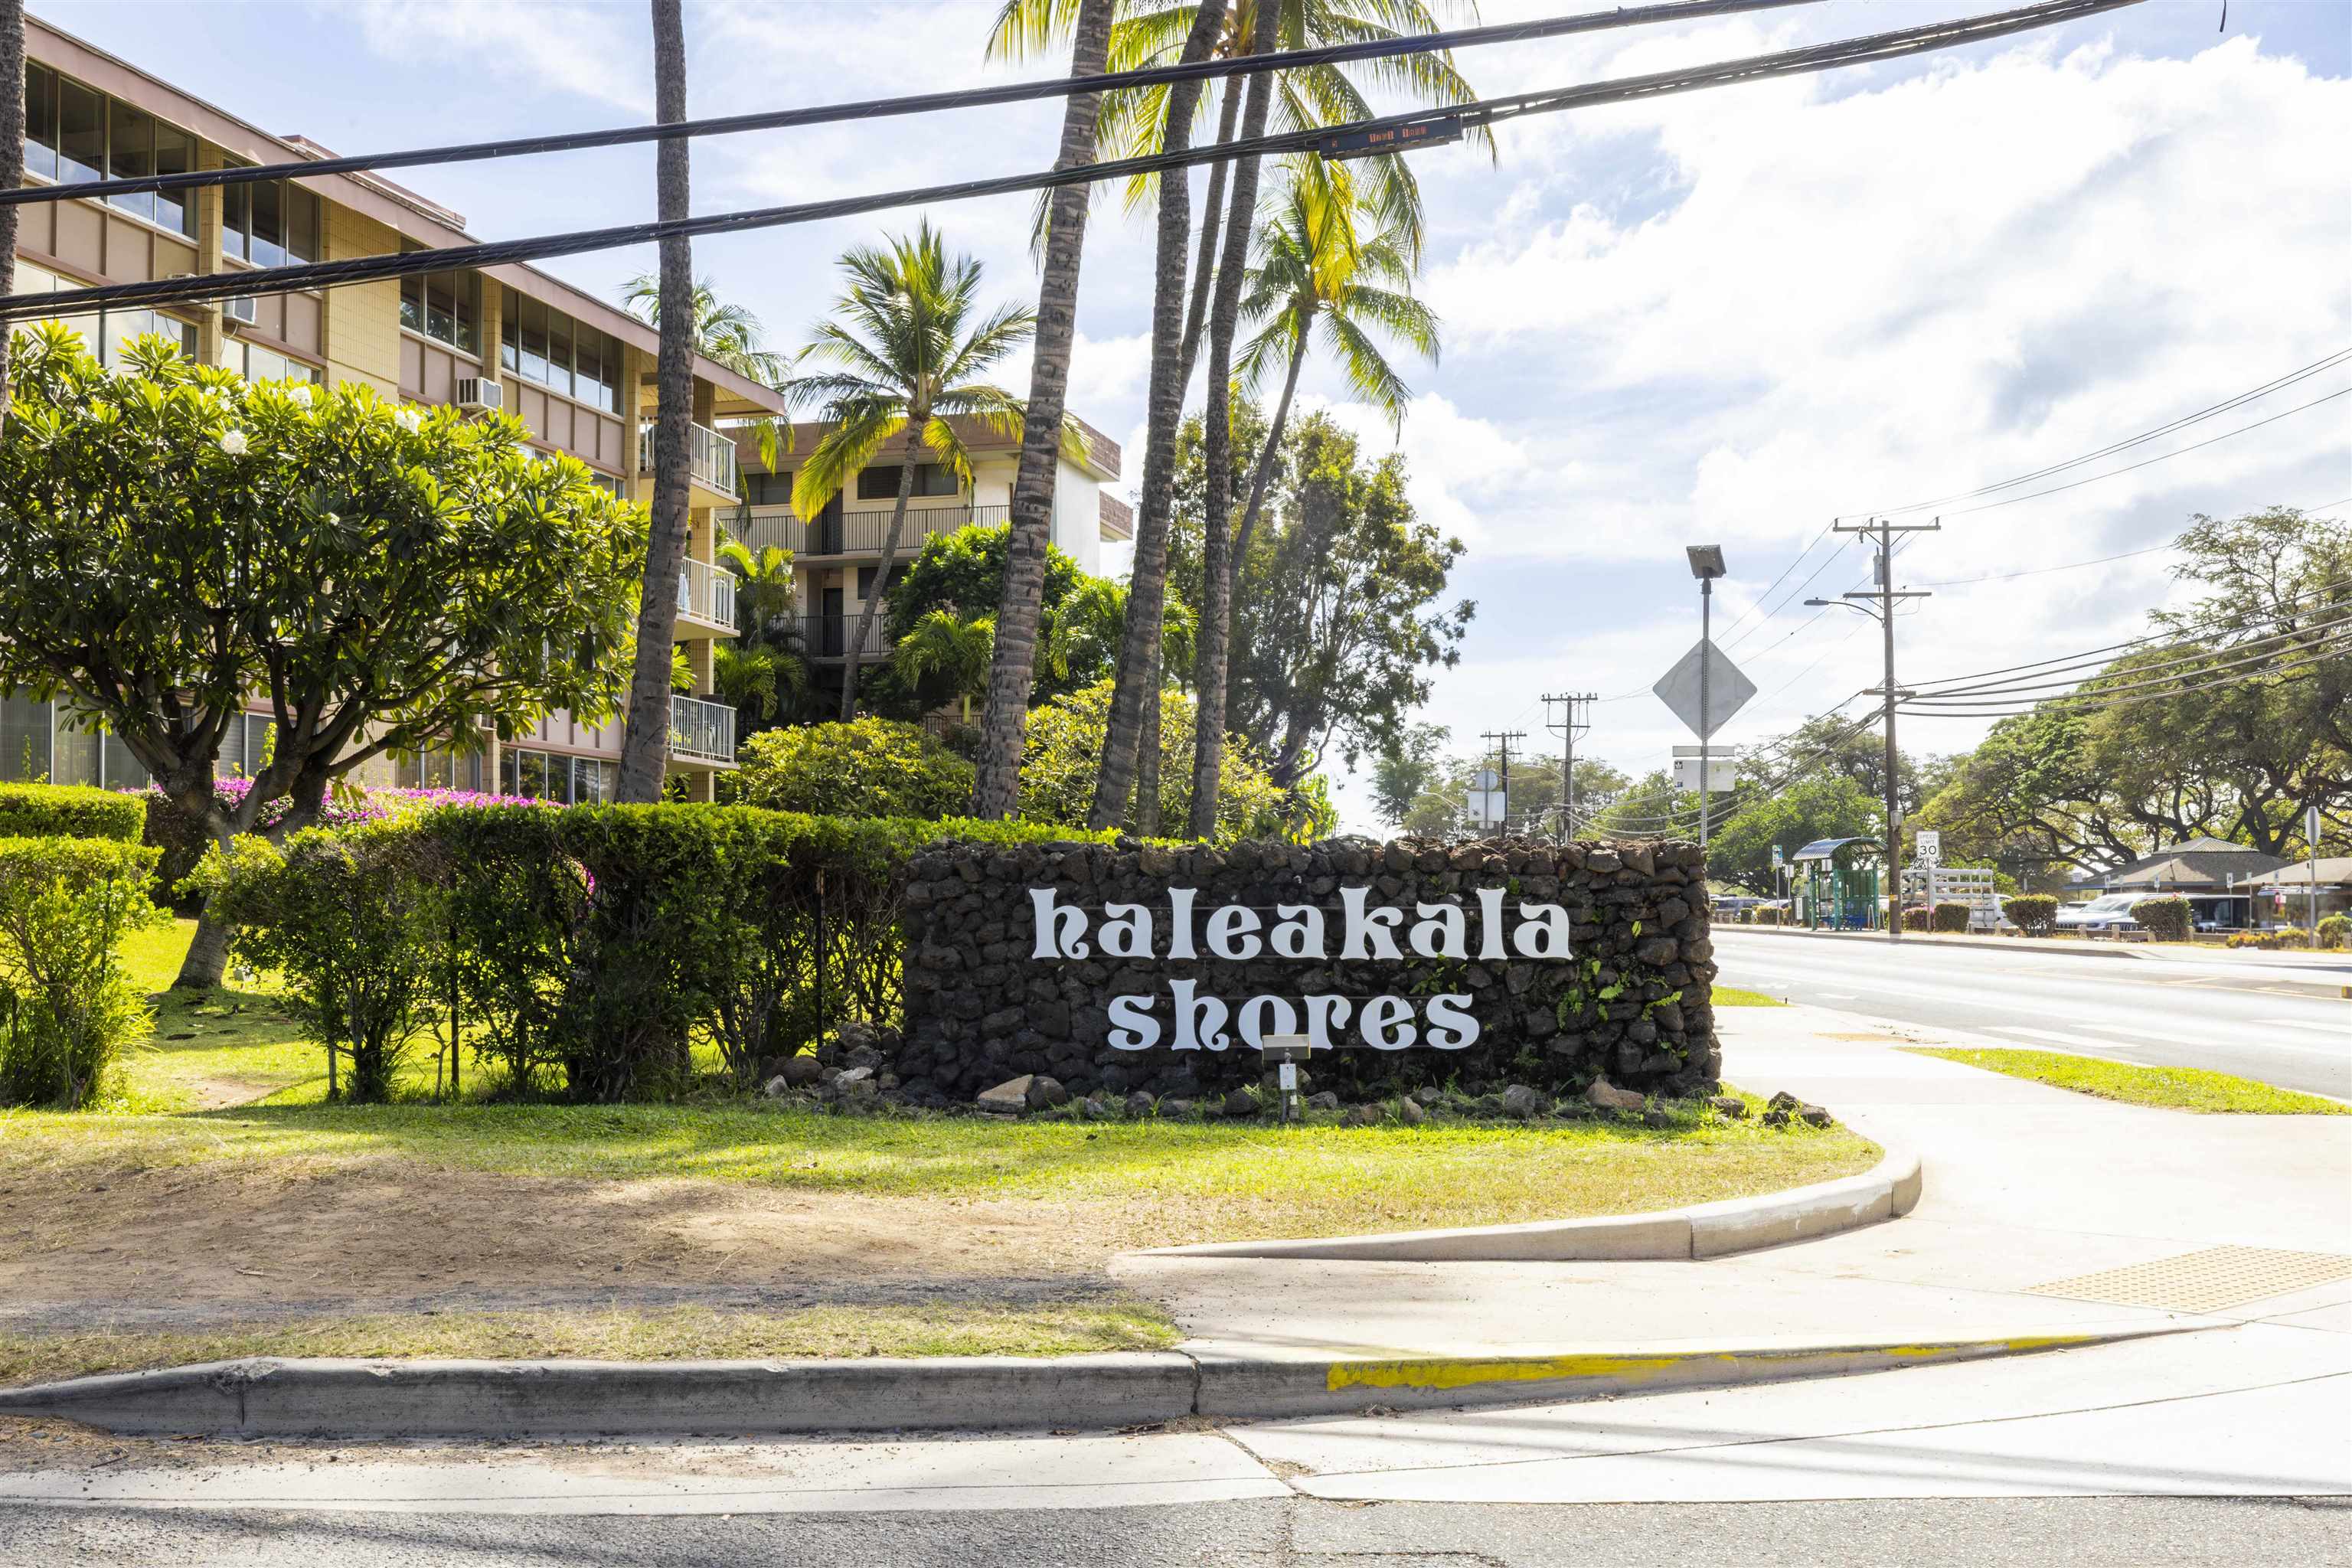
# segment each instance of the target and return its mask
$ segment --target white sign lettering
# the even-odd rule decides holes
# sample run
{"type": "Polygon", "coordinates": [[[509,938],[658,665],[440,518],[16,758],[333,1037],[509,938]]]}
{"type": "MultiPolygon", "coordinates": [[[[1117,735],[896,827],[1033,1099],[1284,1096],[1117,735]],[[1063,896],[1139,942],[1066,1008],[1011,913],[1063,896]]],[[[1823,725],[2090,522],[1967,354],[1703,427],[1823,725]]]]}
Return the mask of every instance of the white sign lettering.
{"type": "MultiPolygon", "coordinates": [[[[1199,919],[1197,889],[1170,889],[1167,929],[1161,932],[1146,905],[1107,902],[1096,917],[1086,907],[1061,904],[1054,889],[1032,889],[1034,960],[1086,960],[1098,949],[1108,959],[1247,962],[1268,956],[1300,963],[1403,961],[1406,955],[1465,962],[1473,955],[1470,913],[1459,900],[1417,903],[1412,911],[1371,904],[1366,887],[1339,888],[1340,931],[1335,954],[1323,910],[1308,905],[1276,904],[1270,924],[1258,908],[1220,904],[1199,919]]],[[[1254,995],[1235,1005],[1202,992],[1190,976],[1169,981],[1165,1026],[1155,995],[1116,994],[1110,1000],[1108,1045],[1125,1052],[1151,1049],[1167,1037],[1170,1049],[1220,1052],[1235,1047],[1257,1050],[1267,1037],[1300,1033],[1299,1008],[1285,996],[1254,995]]],[[[1304,994],[1304,1032],[1316,1050],[1356,1043],[1387,1052],[1423,1044],[1441,1050],[1465,1049],[1481,1037],[1470,994],[1447,993],[1419,999],[1386,994],[1358,1000],[1328,993],[1304,994]]],[[[1570,958],[1571,922],[1558,904],[1518,901],[1513,920],[1503,889],[1476,890],[1476,958],[1485,963],[1570,958]]]]}

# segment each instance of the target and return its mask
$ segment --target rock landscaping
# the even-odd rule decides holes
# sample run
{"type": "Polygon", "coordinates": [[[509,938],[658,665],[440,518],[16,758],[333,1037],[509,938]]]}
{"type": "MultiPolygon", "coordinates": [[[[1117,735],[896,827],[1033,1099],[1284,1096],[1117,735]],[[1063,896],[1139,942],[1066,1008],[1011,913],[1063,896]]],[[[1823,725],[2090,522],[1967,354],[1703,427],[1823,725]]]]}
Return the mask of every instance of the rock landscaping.
{"type": "Polygon", "coordinates": [[[1514,838],[1454,843],[1410,839],[1179,847],[1123,839],[1114,844],[941,845],[913,857],[904,892],[906,1028],[876,1047],[888,1057],[884,1086],[918,1106],[969,1105],[1015,1079],[1048,1080],[1080,1101],[1150,1095],[1160,1114],[1263,1115],[1266,1077],[1255,1049],[1117,1048],[1117,998],[1220,997],[1239,1022],[1244,998],[1276,998],[1288,1014],[1318,994],[1348,999],[1366,1034],[1314,1060],[1312,1090],[1336,1097],[1318,1110],[1394,1103],[1433,1081],[1475,1104],[1492,1097],[1497,1120],[1568,1100],[1591,1111],[1639,1111],[1651,1098],[1699,1099],[1716,1090],[1720,1067],[1709,990],[1715,973],[1701,853],[1690,843],[1561,844],[1514,838]],[[1191,889],[1202,911],[1240,905],[1244,932],[1301,909],[1315,910],[1317,946],[1294,958],[1248,943],[1245,956],[1214,956],[1220,932],[1212,920],[1202,956],[1119,955],[1105,931],[1082,956],[1040,956],[1033,896],[1041,890],[1081,925],[1116,908],[1151,910],[1162,923],[1184,925],[1171,889],[1191,889]],[[1353,943],[1366,901],[1405,921],[1450,906],[1465,910],[1478,937],[1456,957],[1424,952],[1397,926],[1387,952],[1339,953],[1341,930],[1353,943]],[[1525,934],[1489,931],[1497,916],[1526,926],[1549,904],[1559,907],[1566,955],[1525,934]],[[1368,1016],[1428,1025],[1418,1047],[1376,1049],[1368,1016]],[[1466,1047],[1443,1050],[1445,1023],[1464,1013],[1476,1026],[1466,1047]]]}

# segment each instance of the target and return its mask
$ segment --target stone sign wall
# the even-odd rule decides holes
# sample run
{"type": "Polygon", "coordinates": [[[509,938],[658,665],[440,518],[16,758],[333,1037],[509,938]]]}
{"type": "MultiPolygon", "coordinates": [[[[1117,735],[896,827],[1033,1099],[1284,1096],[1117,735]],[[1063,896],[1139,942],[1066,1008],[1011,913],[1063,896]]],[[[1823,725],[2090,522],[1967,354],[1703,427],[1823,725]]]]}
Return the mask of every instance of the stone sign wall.
{"type": "Polygon", "coordinates": [[[892,1068],[911,1099],[960,1101],[1020,1073],[1051,1074],[1073,1092],[1195,1097],[1259,1081],[1265,1069],[1255,1042],[1269,1034],[1309,1034],[1318,1046],[1308,1071],[1317,1087],[1369,1098],[1435,1082],[1481,1094],[1519,1082],[1557,1095],[1579,1092],[1599,1077],[1622,1089],[1681,1096],[1712,1090],[1721,1067],[1709,998],[1714,968],[1700,849],[1685,842],[1568,846],[1517,838],[1462,842],[1338,840],[1309,846],[1250,841],[1220,848],[1146,845],[946,846],[914,859],[907,889],[906,1025],[892,1068]]]}

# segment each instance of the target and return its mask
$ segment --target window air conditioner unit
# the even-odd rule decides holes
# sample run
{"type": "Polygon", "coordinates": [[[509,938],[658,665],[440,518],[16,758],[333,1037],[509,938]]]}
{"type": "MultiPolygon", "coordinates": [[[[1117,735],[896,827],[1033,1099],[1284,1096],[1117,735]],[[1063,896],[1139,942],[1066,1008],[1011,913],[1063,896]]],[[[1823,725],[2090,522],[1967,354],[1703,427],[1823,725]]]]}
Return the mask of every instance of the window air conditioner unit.
{"type": "Polygon", "coordinates": [[[224,326],[233,331],[237,327],[254,325],[257,320],[257,300],[252,297],[229,298],[221,301],[224,326]]]}
{"type": "Polygon", "coordinates": [[[455,383],[455,401],[457,407],[464,412],[496,412],[503,409],[503,388],[501,384],[486,378],[461,378],[455,383]]]}

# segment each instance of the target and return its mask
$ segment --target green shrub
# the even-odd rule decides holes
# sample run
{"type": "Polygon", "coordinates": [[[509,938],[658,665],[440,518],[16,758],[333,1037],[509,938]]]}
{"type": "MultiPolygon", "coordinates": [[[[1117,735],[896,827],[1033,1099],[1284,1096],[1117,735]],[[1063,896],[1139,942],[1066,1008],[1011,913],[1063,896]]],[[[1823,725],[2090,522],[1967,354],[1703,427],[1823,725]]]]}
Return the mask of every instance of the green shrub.
{"type": "Polygon", "coordinates": [[[2060,901],[2053,895],[2020,895],[2004,900],[2002,907],[2006,917],[2028,934],[2033,936],[2046,935],[2053,930],[2060,901]]]}
{"type": "Polygon", "coordinates": [[[2320,920],[2316,926],[2320,945],[2327,949],[2342,949],[2352,944],[2352,915],[2334,914],[2320,920]]]}
{"type": "Polygon", "coordinates": [[[2186,897],[2168,895],[2140,900],[2130,906],[2130,917],[2157,940],[2177,942],[2189,941],[2192,926],[2191,908],[2186,897]]]}
{"type": "MultiPolygon", "coordinates": [[[[1019,814],[1024,821],[1078,828],[1087,821],[1106,736],[1114,682],[1106,679],[1057,699],[1029,714],[1020,784],[1019,814]]],[[[1216,841],[1253,838],[1308,839],[1334,826],[1310,797],[1292,795],[1275,784],[1254,746],[1230,736],[1221,756],[1216,841]]],[[[1171,689],[1162,694],[1160,719],[1160,832],[1179,835],[1186,829],[1192,784],[1195,731],[1193,699],[1171,689]]]]}
{"type": "Polygon", "coordinates": [[[74,837],[139,843],[145,826],[144,801],[137,795],[88,786],[0,783],[0,838],[74,837]]]}
{"type": "Polygon", "coordinates": [[[1775,907],[1765,906],[1758,908],[1753,911],[1756,924],[1769,926],[1778,926],[1783,923],[1786,911],[1775,907]]]}
{"type": "Polygon", "coordinates": [[[1932,928],[1936,932],[1949,933],[1964,933],[1969,929],[1970,907],[1963,902],[1939,901],[1932,907],[1932,928]]]}
{"type": "Polygon", "coordinates": [[[227,853],[210,854],[197,876],[209,891],[208,911],[233,925],[232,952],[288,979],[287,1007],[307,1036],[326,1049],[331,1096],[379,1104],[391,1098],[395,1075],[426,1017],[444,952],[443,890],[447,880],[435,845],[392,824],[298,832],[281,850],[258,837],[240,837],[227,853]]]}
{"type": "Polygon", "coordinates": [[[673,1095],[688,1084],[692,1040],[713,1039],[740,1083],[769,1058],[794,1053],[847,1017],[892,1024],[903,1009],[902,898],[907,862],[943,838],[1004,844],[1112,838],[1019,824],[823,817],[735,806],[662,805],[446,807],[356,828],[297,836],[282,856],[254,840],[207,860],[204,876],[242,952],[289,975],[315,1037],[352,1060],[354,1098],[381,1098],[409,1041],[425,1030],[472,1041],[475,1057],[496,1064],[499,1092],[607,1101],[673,1095]]]}
{"type": "Polygon", "coordinates": [[[851,721],[767,730],[747,739],[739,752],[739,769],[729,777],[732,802],[772,810],[853,817],[942,818],[970,810],[973,783],[973,766],[918,725],[871,717],[851,721]]]}
{"type": "Polygon", "coordinates": [[[1925,932],[1931,930],[1933,918],[1931,910],[1925,906],[1912,906],[1903,910],[1901,918],[1904,930],[1925,932]]]}
{"type": "Polygon", "coordinates": [[[149,847],[102,838],[11,837],[0,840],[0,1103],[80,1108],[93,1100],[118,1054],[148,1028],[152,1016],[123,973],[117,949],[123,935],[167,918],[151,899],[159,852],[149,847]]]}

